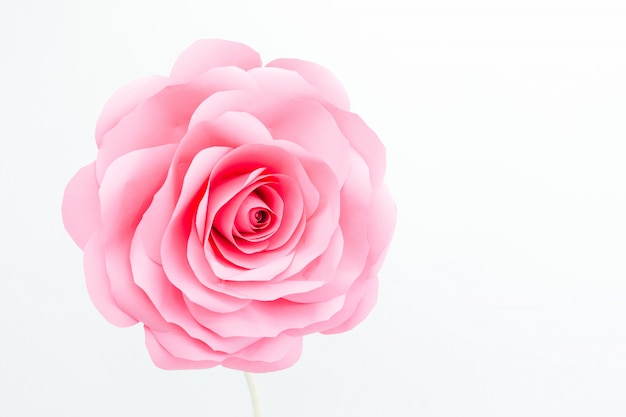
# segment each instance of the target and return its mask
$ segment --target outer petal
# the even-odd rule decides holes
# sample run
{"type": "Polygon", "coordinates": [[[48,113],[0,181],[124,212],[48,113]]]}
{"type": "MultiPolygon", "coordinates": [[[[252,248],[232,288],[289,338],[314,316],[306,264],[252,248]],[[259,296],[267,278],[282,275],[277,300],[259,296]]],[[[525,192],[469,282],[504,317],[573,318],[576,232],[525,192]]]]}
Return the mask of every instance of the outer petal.
{"type": "MultiPolygon", "coordinates": [[[[284,356],[280,359],[271,362],[259,360],[251,360],[244,356],[243,357],[235,356],[230,357],[223,362],[222,365],[229,368],[258,373],[277,371],[290,367],[300,358],[302,350],[302,337],[295,337],[297,338],[292,338],[293,342],[284,356]]],[[[270,343],[269,348],[273,347],[270,343]]]]}
{"type": "Polygon", "coordinates": [[[370,208],[370,220],[367,230],[367,239],[370,244],[370,250],[364,272],[348,293],[346,304],[343,310],[329,321],[330,327],[326,328],[322,333],[328,334],[348,331],[365,319],[373,307],[376,301],[378,284],[377,274],[382,265],[385,253],[389,245],[395,224],[396,213],[393,202],[386,187],[382,187],[372,196],[372,204],[370,208]]]}
{"type": "Polygon", "coordinates": [[[342,110],[349,110],[350,105],[349,99],[343,86],[335,76],[327,69],[317,64],[307,61],[296,59],[288,59],[284,58],[272,61],[265,66],[270,67],[275,67],[282,68],[294,71],[298,73],[310,84],[315,87],[326,100],[342,110]]]}
{"type": "Polygon", "coordinates": [[[106,266],[110,281],[112,294],[119,306],[130,315],[154,328],[166,328],[171,326],[165,322],[146,295],[134,282],[129,258],[131,243],[137,224],[150,203],[155,192],[163,182],[175,145],[167,145],[161,147],[141,150],[126,155],[116,160],[108,169],[100,189],[100,195],[102,206],[103,238],[106,266]]]}
{"type": "Polygon", "coordinates": [[[367,239],[370,245],[370,252],[368,260],[368,265],[378,263],[384,256],[388,248],[395,228],[396,220],[396,208],[388,189],[383,185],[373,194],[369,214],[370,221],[367,230],[367,239]]]}
{"type": "Polygon", "coordinates": [[[276,337],[281,333],[290,329],[302,329],[313,323],[321,323],[327,321],[340,312],[345,303],[346,295],[341,296],[322,302],[309,304],[295,303],[282,299],[275,300],[271,302],[254,301],[241,310],[228,314],[221,314],[209,311],[200,305],[187,302],[190,312],[196,319],[200,323],[223,337],[230,337],[243,335],[247,337],[276,337]]]}
{"type": "Polygon", "coordinates": [[[112,294],[106,267],[104,255],[104,248],[102,243],[100,234],[96,233],[89,241],[85,247],[84,262],[84,267],[87,290],[94,305],[107,321],[117,326],[124,327],[137,323],[136,319],[130,316],[119,307],[112,294]]]}
{"type": "Polygon", "coordinates": [[[365,319],[376,303],[378,290],[378,280],[375,271],[371,271],[371,276],[360,284],[365,285],[361,298],[354,296],[355,291],[348,295],[347,301],[343,311],[333,318],[330,322],[339,322],[341,324],[326,330],[320,332],[324,334],[333,334],[345,332],[353,328],[365,319]]]}
{"type": "MultiPolygon", "coordinates": [[[[288,348],[280,358],[276,358],[276,352],[273,338],[261,341],[259,346],[252,346],[245,350],[254,350],[253,359],[248,359],[249,354],[242,352],[241,356],[237,354],[227,357],[222,362],[207,360],[195,360],[188,358],[181,358],[174,355],[158,341],[155,333],[148,327],[144,325],[146,345],[152,360],[158,367],[169,370],[186,369],[200,369],[213,367],[221,364],[226,367],[239,370],[258,373],[276,371],[290,367],[300,358],[302,350],[302,337],[296,337],[280,336],[281,344],[288,348]],[[287,345],[282,342],[288,337],[292,342],[287,345]],[[264,351],[268,353],[268,357],[263,358],[264,351]]],[[[285,349],[281,345],[280,350],[285,349]]]]}
{"type": "Polygon", "coordinates": [[[258,85],[261,92],[268,94],[276,94],[307,99],[315,101],[321,101],[325,100],[320,91],[310,84],[298,73],[280,68],[263,67],[250,70],[248,73],[255,81],[258,85]]]}
{"type": "Polygon", "coordinates": [[[65,228],[78,246],[83,249],[90,238],[93,234],[101,225],[100,214],[100,204],[98,194],[99,185],[96,179],[95,170],[95,161],[78,171],[68,184],[65,190],[62,206],[62,216],[65,228]]]}
{"type": "Polygon", "coordinates": [[[250,113],[263,123],[275,139],[282,139],[293,142],[324,161],[334,172],[338,182],[342,184],[348,174],[349,166],[345,163],[350,149],[350,143],[338,126],[328,108],[317,102],[293,97],[268,94],[250,91],[225,91],[214,94],[198,106],[193,116],[192,123],[196,120],[211,119],[227,111],[238,111],[250,113]]]}
{"type": "Polygon", "coordinates": [[[103,225],[109,236],[129,233],[133,233],[136,226],[147,208],[151,203],[155,193],[161,186],[166,177],[172,156],[176,149],[176,145],[172,144],[131,152],[118,159],[112,164],[104,177],[99,193],[101,204],[101,210],[103,225]]]}
{"type": "Polygon", "coordinates": [[[150,97],[139,104],[113,127],[104,134],[97,158],[97,176],[100,181],[103,174],[109,164],[120,156],[135,150],[179,142],[188,130],[190,119],[200,103],[213,94],[223,90],[257,89],[256,83],[243,70],[233,67],[221,67],[209,71],[184,84],[168,85],[150,97]]]}
{"type": "Polygon", "coordinates": [[[96,124],[95,138],[98,148],[101,144],[103,135],[112,128],[127,114],[134,109],[137,105],[163,88],[168,83],[168,77],[154,76],[133,82],[117,90],[106,103],[96,124]]]}
{"type": "Polygon", "coordinates": [[[225,352],[212,349],[210,346],[197,339],[191,337],[183,331],[179,329],[173,331],[161,332],[157,330],[151,329],[153,335],[160,345],[173,355],[177,357],[197,361],[210,361],[221,362],[226,356],[225,352]]]}
{"type": "Polygon", "coordinates": [[[352,146],[363,158],[369,168],[371,185],[376,188],[382,184],[386,165],[386,150],[378,137],[365,123],[358,115],[336,109],[329,109],[341,131],[349,141],[352,146]]]}
{"type": "MultiPolygon", "coordinates": [[[[135,236],[131,249],[132,267],[135,281],[147,294],[156,308],[165,320],[180,327],[171,330],[178,338],[183,337],[195,342],[196,340],[202,342],[212,350],[227,354],[235,353],[257,342],[258,338],[235,337],[225,338],[216,334],[209,329],[199,324],[190,314],[187,309],[181,292],[170,284],[161,266],[153,262],[144,252],[142,246],[142,239],[135,236]]],[[[242,303],[239,307],[233,303],[227,304],[231,297],[223,296],[215,299],[208,306],[223,313],[227,313],[246,305],[250,301],[242,303]]],[[[165,346],[163,333],[158,338],[161,345],[165,346]]],[[[216,360],[217,357],[209,358],[205,360],[216,360]]],[[[167,349],[172,353],[172,349],[167,349]]]]}
{"type": "Polygon", "coordinates": [[[217,39],[205,39],[196,41],[179,56],[172,69],[170,76],[175,82],[183,82],[192,78],[214,67],[229,66],[235,66],[247,70],[252,68],[261,66],[262,64],[259,54],[251,48],[246,45],[235,42],[217,39]]]}
{"type": "MultiPolygon", "coordinates": [[[[166,320],[176,324],[185,329],[190,336],[201,340],[214,347],[216,343],[212,335],[208,335],[191,320],[184,301],[182,292],[170,282],[162,267],[151,259],[145,252],[141,236],[135,235],[132,242],[130,256],[134,282],[142,288],[166,320]]],[[[227,296],[216,292],[212,298],[202,300],[204,305],[211,310],[221,313],[230,313],[246,306],[252,300],[244,300],[227,296]]],[[[255,341],[249,340],[236,345],[229,343],[229,347],[220,346],[220,350],[239,349],[255,341]]]]}
{"type": "MultiPolygon", "coordinates": [[[[311,302],[321,297],[325,299],[333,294],[345,293],[365,268],[369,249],[369,245],[367,237],[367,227],[370,220],[369,215],[369,208],[372,192],[367,176],[368,174],[367,167],[355,151],[351,150],[349,160],[350,171],[340,195],[341,200],[339,222],[343,239],[343,244],[341,248],[341,259],[336,269],[332,273],[330,282],[323,287],[309,293],[289,296],[288,299],[298,302],[311,302]]],[[[307,273],[315,275],[314,270],[307,273]]]]}
{"type": "Polygon", "coordinates": [[[160,368],[168,370],[191,369],[200,369],[218,366],[219,362],[206,360],[207,361],[195,361],[176,357],[164,348],[157,340],[148,326],[144,326],[146,347],[154,364],[160,368]]]}

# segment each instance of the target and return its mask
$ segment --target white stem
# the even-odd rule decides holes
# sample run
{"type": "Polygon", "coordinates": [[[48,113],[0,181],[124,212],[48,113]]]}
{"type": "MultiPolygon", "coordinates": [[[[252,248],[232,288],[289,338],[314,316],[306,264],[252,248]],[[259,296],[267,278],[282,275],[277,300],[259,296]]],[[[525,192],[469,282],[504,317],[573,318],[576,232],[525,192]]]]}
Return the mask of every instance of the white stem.
{"type": "Polygon", "coordinates": [[[244,371],[244,376],[245,376],[249,391],[252,403],[254,417],[262,417],[262,414],[260,404],[259,394],[254,380],[254,376],[250,373],[244,371]]]}

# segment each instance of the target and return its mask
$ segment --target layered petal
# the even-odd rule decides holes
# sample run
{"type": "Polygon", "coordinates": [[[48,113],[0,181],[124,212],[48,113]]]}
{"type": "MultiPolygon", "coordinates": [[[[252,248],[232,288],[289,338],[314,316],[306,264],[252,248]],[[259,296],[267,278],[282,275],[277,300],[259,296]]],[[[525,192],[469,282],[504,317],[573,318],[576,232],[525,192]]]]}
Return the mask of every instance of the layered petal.
{"type": "Polygon", "coordinates": [[[154,76],[147,78],[135,81],[117,90],[106,103],[96,124],[95,136],[97,147],[101,145],[104,134],[113,128],[125,115],[129,113],[143,101],[155,94],[167,85],[168,81],[168,77],[158,76],[154,76]]]}
{"type": "Polygon", "coordinates": [[[122,155],[136,150],[170,144],[179,143],[187,131],[191,117],[201,102],[215,93],[221,91],[248,89],[254,91],[257,87],[253,80],[241,69],[233,67],[220,67],[211,70],[183,84],[169,84],[136,106],[132,111],[128,113],[114,126],[103,134],[98,154],[96,172],[100,181],[109,164],[122,155]]]}
{"type": "Polygon", "coordinates": [[[229,110],[249,113],[259,120],[268,130],[274,139],[283,139],[294,143],[305,149],[325,162],[334,171],[339,184],[343,183],[349,167],[345,162],[350,146],[350,142],[342,132],[332,114],[322,103],[288,96],[282,96],[251,91],[225,91],[213,95],[206,100],[198,107],[193,116],[192,123],[198,120],[210,120],[229,110]]]}
{"type": "Polygon", "coordinates": [[[282,58],[270,62],[265,66],[281,68],[297,72],[305,80],[317,90],[323,98],[337,107],[343,110],[349,110],[350,104],[347,94],[343,86],[335,76],[327,69],[315,63],[303,60],[282,58]]]}
{"type": "Polygon", "coordinates": [[[101,226],[100,213],[100,203],[98,195],[98,191],[99,185],[96,179],[95,170],[95,161],[79,170],[67,185],[64,194],[62,206],[62,215],[64,226],[76,244],[83,250],[86,244],[91,237],[101,226]]]}
{"type": "Polygon", "coordinates": [[[234,66],[246,70],[262,65],[259,54],[245,44],[217,39],[203,39],[195,42],[182,53],[175,63],[170,73],[170,77],[177,82],[185,82],[213,68],[230,66],[234,66]]]}
{"type": "Polygon", "coordinates": [[[111,292],[117,303],[127,314],[155,328],[168,328],[169,326],[142,290],[134,283],[129,254],[133,236],[140,219],[151,202],[155,192],[162,184],[176,145],[166,145],[160,147],[136,151],[117,159],[108,169],[99,191],[101,207],[103,249],[107,273],[109,277],[111,292]]]}
{"type": "Polygon", "coordinates": [[[106,268],[103,243],[99,231],[90,239],[84,248],[84,269],[87,289],[90,297],[94,305],[107,321],[117,326],[126,327],[135,324],[138,320],[130,316],[119,306],[112,293],[108,274],[106,268]]]}

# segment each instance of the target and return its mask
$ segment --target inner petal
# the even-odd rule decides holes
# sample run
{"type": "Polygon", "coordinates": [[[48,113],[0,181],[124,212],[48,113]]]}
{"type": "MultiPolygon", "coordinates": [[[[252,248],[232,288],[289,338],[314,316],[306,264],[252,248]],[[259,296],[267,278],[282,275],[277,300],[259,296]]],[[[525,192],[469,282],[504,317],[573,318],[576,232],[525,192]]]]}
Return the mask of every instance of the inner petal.
{"type": "Polygon", "coordinates": [[[260,207],[256,207],[249,211],[249,219],[253,229],[257,230],[264,228],[269,224],[271,216],[269,211],[267,209],[260,207]]]}
{"type": "Polygon", "coordinates": [[[236,231],[243,235],[250,233],[253,233],[268,226],[272,220],[273,212],[268,206],[260,197],[256,192],[252,192],[244,200],[238,210],[234,224],[236,231]]]}

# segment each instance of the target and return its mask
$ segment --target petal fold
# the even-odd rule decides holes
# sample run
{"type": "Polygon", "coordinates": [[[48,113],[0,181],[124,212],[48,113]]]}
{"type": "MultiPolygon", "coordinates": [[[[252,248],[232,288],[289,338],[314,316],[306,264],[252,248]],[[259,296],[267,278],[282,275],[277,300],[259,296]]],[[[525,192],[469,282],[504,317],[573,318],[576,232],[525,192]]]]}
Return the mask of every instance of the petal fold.
{"type": "Polygon", "coordinates": [[[348,96],[341,82],[327,69],[318,64],[304,60],[283,58],[271,61],[265,66],[270,67],[276,67],[294,71],[301,75],[308,83],[315,87],[326,100],[342,110],[349,110],[350,104],[348,96]]]}
{"type": "Polygon", "coordinates": [[[64,194],[62,206],[62,216],[65,228],[78,246],[83,249],[88,241],[101,225],[100,214],[100,203],[98,193],[99,185],[96,178],[95,171],[95,161],[79,170],[70,181],[66,187],[64,194]]]}
{"type": "Polygon", "coordinates": [[[227,66],[234,66],[246,70],[262,65],[260,55],[250,47],[244,44],[235,42],[217,39],[203,39],[195,42],[182,53],[175,63],[170,73],[170,77],[177,82],[184,82],[207,71],[212,68],[227,66]]]}

